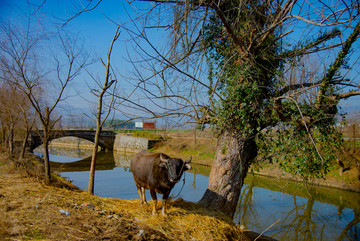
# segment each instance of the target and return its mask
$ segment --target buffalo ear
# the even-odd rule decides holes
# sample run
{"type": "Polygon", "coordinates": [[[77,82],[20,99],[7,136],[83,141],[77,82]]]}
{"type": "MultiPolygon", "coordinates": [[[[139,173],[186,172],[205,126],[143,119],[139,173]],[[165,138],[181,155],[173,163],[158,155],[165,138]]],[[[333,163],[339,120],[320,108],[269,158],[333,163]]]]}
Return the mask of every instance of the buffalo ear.
{"type": "Polygon", "coordinates": [[[158,166],[161,168],[166,168],[166,163],[160,163],[158,166]]]}
{"type": "Polygon", "coordinates": [[[185,164],[185,169],[187,170],[191,170],[192,169],[191,165],[187,164],[185,164]]]}

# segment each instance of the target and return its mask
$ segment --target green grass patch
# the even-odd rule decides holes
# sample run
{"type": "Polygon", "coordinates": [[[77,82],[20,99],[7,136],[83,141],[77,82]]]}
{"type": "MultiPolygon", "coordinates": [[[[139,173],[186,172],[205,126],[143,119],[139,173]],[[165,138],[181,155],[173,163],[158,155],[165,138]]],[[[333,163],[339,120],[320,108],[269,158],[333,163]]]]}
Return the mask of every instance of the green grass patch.
{"type": "Polygon", "coordinates": [[[30,239],[25,239],[28,240],[42,240],[46,238],[42,233],[42,231],[38,229],[35,228],[30,230],[25,233],[25,236],[29,238],[30,239]]]}
{"type": "MultiPolygon", "coordinates": [[[[345,143],[346,146],[352,148],[354,145],[354,144],[353,140],[347,140],[345,143]]],[[[356,141],[355,143],[355,148],[360,148],[360,141],[356,141]]]]}
{"type": "Polygon", "coordinates": [[[117,129],[119,130],[114,130],[114,132],[119,133],[124,133],[129,134],[134,137],[147,138],[147,139],[158,140],[162,140],[165,138],[160,134],[161,132],[157,130],[146,130],[128,129],[117,129]]]}
{"type": "Polygon", "coordinates": [[[215,157],[215,150],[214,153],[204,154],[200,154],[199,157],[202,158],[207,158],[214,159],[215,157]]]}
{"type": "Polygon", "coordinates": [[[132,136],[135,137],[145,138],[155,140],[162,140],[165,138],[163,137],[162,136],[157,134],[153,131],[136,131],[132,133],[132,136]]]}

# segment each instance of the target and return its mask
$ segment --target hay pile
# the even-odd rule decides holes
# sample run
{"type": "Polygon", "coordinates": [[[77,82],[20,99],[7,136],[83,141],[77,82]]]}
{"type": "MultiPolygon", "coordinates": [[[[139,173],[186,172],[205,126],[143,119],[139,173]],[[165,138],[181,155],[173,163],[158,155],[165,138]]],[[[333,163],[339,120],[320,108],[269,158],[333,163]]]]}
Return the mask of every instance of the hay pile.
{"type": "Polygon", "coordinates": [[[218,212],[214,211],[210,211],[199,205],[181,200],[170,201],[167,209],[168,217],[160,216],[161,202],[158,203],[158,209],[159,215],[152,215],[152,206],[139,206],[139,200],[125,200],[107,199],[105,201],[107,206],[110,206],[115,212],[126,214],[123,216],[132,216],[137,222],[147,226],[152,229],[160,231],[167,239],[182,240],[247,240],[240,230],[229,218],[218,212]]]}
{"type": "MultiPolygon", "coordinates": [[[[196,204],[179,200],[169,202],[167,217],[151,215],[151,206],[139,206],[139,200],[125,200],[97,197],[84,192],[44,185],[18,168],[4,163],[0,157],[0,216],[0,237],[11,239],[32,240],[36,239],[59,240],[100,240],[104,239],[115,240],[249,240],[230,219],[215,211],[210,211],[196,204]]],[[[161,200],[157,207],[161,209],[161,200]]]]}

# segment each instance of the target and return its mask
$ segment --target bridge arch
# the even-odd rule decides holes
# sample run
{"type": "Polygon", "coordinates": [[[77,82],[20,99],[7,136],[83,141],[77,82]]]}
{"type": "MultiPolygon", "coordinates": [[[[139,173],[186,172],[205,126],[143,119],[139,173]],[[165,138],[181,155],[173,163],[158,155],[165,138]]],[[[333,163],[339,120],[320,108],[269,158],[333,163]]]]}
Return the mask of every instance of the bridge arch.
{"type": "MultiPolygon", "coordinates": [[[[94,142],[95,136],[96,131],[86,130],[55,130],[51,132],[50,137],[50,141],[52,140],[59,139],[59,138],[71,136],[72,137],[76,137],[94,142]]],[[[113,150],[113,149],[116,133],[112,131],[102,131],[99,138],[99,146],[103,149],[113,150]]],[[[43,131],[39,130],[41,131],[32,131],[30,134],[31,139],[30,144],[30,150],[32,153],[34,149],[43,144],[43,131]]]]}

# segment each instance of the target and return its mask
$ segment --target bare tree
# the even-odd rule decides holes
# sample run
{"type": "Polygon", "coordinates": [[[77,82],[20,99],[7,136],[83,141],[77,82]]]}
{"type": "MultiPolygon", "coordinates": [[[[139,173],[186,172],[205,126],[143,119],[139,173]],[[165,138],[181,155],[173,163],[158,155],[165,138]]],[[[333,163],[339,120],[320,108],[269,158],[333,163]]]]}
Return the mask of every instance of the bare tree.
{"type": "MultiPolygon", "coordinates": [[[[20,157],[24,158],[26,148],[27,140],[31,130],[34,125],[35,118],[31,112],[31,107],[27,97],[14,86],[9,86],[8,83],[4,83],[0,88],[0,105],[2,110],[1,121],[4,132],[8,131],[7,137],[5,140],[11,154],[14,150],[14,137],[16,131],[19,136],[23,136],[23,143],[21,148],[20,157]]],[[[6,136],[6,134],[3,135],[6,136]]]]}
{"type": "MultiPolygon", "coordinates": [[[[99,138],[101,134],[102,128],[110,113],[112,109],[114,102],[114,96],[112,92],[111,96],[112,96],[104,116],[104,99],[105,95],[109,89],[113,86],[113,92],[115,89],[117,79],[110,79],[112,72],[115,78],[115,74],[111,64],[111,55],[113,48],[114,44],[118,38],[120,34],[120,26],[118,26],[116,30],[108,51],[106,63],[101,59],[101,62],[106,69],[104,81],[103,85],[99,91],[95,90],[92,90],[97,97],[98,97],[98,101],[96,117],[96,129],[92,154],[90,170],[88,188],[88,193],[94,194],[94,186],[96,165],[97,155],[99,144],[99,138]]],[[[99,87],[100,87],[100,83],[97,83],[99,87]]]]}
{"type": "Polygon", "coordinates": [[[19,122],[20,117],[18,112],[19,110],[19,104],[21,96],[16,93],[16,88],[3,84],[0,89],[1,93],[0,98],[0,104],[2,112],[1,116],[1,120],[3,131],[3,141],[11,154],[13,154],[14,148],[14,141],[15,129],[19,122]]]}
{"type": "Polygon", "coordinates": [[[0,46],[3,53],[3,57],[1,63],[2,67],[7,73],[6,77],[3,81],[10,82],[26,95],[41,124],[43,133],[42,137],[44,146],[45,183],[50,183],[50,171],[48,147],[50,142],[50,135],[55,125],[62,118],[52,116],[59,102],[66,98],[65,91],[70,82],[78,75],[86,63],[86,57],[83,50],[79,49],[78,42],[68,34],[59,32],[52,33],[46,30],[37,22],[33,23],[33,15],[30,14],[27,19],[25,27],[4,22],[0,25],[1,34],[3,41],[0,46]]]}

